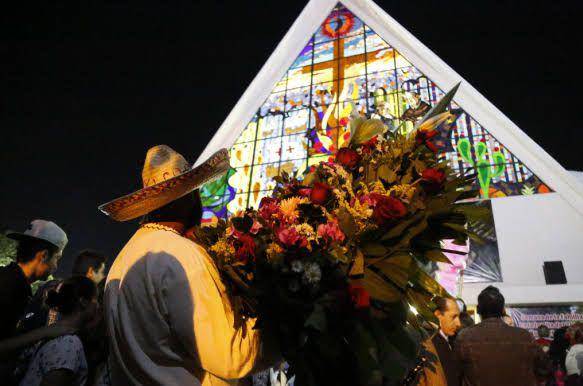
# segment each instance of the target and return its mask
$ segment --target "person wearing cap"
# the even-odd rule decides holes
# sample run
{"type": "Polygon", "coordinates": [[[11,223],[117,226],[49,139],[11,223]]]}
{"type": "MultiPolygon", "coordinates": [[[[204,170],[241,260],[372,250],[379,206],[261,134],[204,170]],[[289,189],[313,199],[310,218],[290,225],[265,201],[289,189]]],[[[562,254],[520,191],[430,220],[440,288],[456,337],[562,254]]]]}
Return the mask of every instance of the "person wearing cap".
{"type": "Polygon", "coordinates": [[[18,241],[16,261],[0,269],[0,341],[15,334],[18,320],[22,317],[25,309],[32,295],[31,283],[38,280],[44,280],[57,269],[58,262],[68,241],[66,233],[57,225],[51,221],[37,220],[32,221],[28,229],[22,233],[11,232],[6,236],[18,241]]]}
{"type": "Polygon", "coordinates": [[[202,213],[201,200],[197,189],[204,184],[225,174],[230,167],[227,150],[223,149],[199,166],[192,168],[183,157],[168,146],[160,145],[148,150],[142,174],[143,189],[100,206],[100,210],[115,220],[124,221],[142,217],[141,225],[115,259],[108,274],[105,291],[105,315],[110,342],[109,366],[113,385],[234,385],[255,370],[261,356],[262,338],[258,330],[254,329],[255,319],[236,317],[233,305],[217,268],[205,249],[186,236],[189,229],[200,224],[202,213]]]}

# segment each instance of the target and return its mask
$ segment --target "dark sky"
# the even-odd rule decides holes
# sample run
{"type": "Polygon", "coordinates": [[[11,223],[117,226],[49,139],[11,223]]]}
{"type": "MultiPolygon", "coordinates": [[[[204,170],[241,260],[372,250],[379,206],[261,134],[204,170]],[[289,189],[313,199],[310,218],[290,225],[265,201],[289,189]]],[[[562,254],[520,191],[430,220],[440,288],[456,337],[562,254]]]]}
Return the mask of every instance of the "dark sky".
{"type": "MultiPolygon", "coordinates": [[[[105,1],[98,5],[52,3],[37,7],[26,1],[21,9],[3,9],[1,56],[1,116],[0,227],[21,230],[34,218],[53,219],[69,233],[70,241],[61,270],[68,273],[73,254],[87,246],[115,256],[137,225],[114,223],[97,211],[97,205],[138,188],[146,148],[165,142],[194,161],[305,5],[305,1],[245,1],[138,2],[132,3],[105,1]]],[[[583,118],[579,104],[583,84],[578,56],[581,50],[583,1],[448,1],[378,0],[381,6],[489,99],[566,168],[583,170],[583,158],[581,150],[583,118]]]]}

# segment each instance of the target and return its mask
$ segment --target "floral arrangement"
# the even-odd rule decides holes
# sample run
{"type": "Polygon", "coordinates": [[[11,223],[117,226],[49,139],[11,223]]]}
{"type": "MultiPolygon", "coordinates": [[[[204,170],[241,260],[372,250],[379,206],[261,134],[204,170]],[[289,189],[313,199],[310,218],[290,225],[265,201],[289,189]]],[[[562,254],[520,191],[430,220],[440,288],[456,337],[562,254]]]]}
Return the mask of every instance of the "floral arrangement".
{"type": "Polygon", "coordinates": [[[485,210],[466,201],[479,196],[471,187],[475,176],[458,176],[438,157],[431,141],[438,126],[453,118],[447,109],[455,88],[423,118],[409,135],[389,132],[382,121],[354,115],[350,122],[351,137],[348,146],[338,150],[333,161],[313,166],[303,177],[284,174],[276,178],[277,186],[272,196],[264,198],[258,209],[248,209],[214,226],[197,229],[196,236],[199,242],[206,246],[230,286],[242,317],[257,317],[257,325],[276,337],[283,357],[289,363],[299,385],[343,385],[394,384],[400,381],[416,363],[424,335],[423,322],[433,319],[432,297],[447,293],[422,267],[429,262],[447,262],[441,240],[449,239],[464,244],[469,236],[465,225],[470,219],[486,216],[485,210]]]}

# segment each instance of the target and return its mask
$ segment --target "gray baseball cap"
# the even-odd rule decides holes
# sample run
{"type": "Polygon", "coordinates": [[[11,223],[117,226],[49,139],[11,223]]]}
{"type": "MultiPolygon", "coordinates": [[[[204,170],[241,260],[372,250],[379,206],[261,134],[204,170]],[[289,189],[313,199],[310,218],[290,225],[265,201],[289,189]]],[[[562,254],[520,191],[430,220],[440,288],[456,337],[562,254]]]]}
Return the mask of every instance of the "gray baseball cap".
{"type": "Polygon", "coordinates": [[[36,219],[31,222],[28,228],[23,233],[15,232],[9,232],[5,235],[12,239],[20,241],[30,239],[38,239],[46,241],[55,246],[62,252],[68,243],[68,239],[66,234],[56,223],[49,221],[40,219],[36,219]]]}

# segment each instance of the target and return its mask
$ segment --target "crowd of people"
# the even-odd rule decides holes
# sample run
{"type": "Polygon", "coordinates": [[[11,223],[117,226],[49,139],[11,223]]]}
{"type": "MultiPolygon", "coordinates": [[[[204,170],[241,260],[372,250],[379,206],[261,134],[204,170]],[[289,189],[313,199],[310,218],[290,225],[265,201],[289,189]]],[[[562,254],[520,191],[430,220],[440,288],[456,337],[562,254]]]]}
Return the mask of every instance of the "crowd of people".
{"type": "MultiPolygon", "coordinates": [[[[18,241],[16,261],[0,269],[0,382],[4,385],[40,386],[173,385],[230,385],[266,382],[250,376],[279,362],[279,350],[266,333],[254,328],[254,319],[237,318],[230,298],[217,269],[205,250],[192,240],[191,230],[201,223],[202,205],[197,189],[213,175],[222,171],[213,169],[228,162],[221,158],[193,169],[181,155],[166,146],[156,146],[148,152],[142,175],[144,188],[106,204],[101,209],[117,221],[141,218],[140,227],[112,263],[109,273],[105,273],[106,257],[89,249],[77,255],[69,278],[47,282],[33,294],[31,284],[55,271],[68,241],[66,233],[54,222],[34,219],[26,231],[6,235],[18,241]]],[[[425,365],[417,377],[420,385],[580,385],[583,365],[583,323],[555,331],[551,342],[548,329],[541,327],[537,342],[528,331],[507,325],[504,298],[496,288],[488,287],[479,296],[477,310],[482,322],[476,324],[463,303],[449,298],[436,298],[437,333],[424,343],[421,360],[425,365]]]]}
{"type": "Polygon", "coordinates": [[[515,326],[511,317],[506,313],[504,297],[496,287],[489,286],[479,294],[477,311],[482,321],[475,325],[463,302],[448,298],[437,298],[435,315],[439,323],[437,332],[423,344],[429,354],[424,358],[427,363],[419,373],[419,385],[446,385],[450,386],[463,385],[521,385],[576,386],[583,385],[583,323],[579,322],[556,330],[551,341],[549,328],[542,324],[538,329],[538,340],[534,338],[529,331],[515,326]]]}
{"type": "Polygon", "coordinates": [[[75,257],[72,272],[68,278],[44,281],[56,270],[68,240],[65,232],[53,222],[35,219],[25,232],[7,234],[18,241],[15,261],[0,269],[0,306],[3,311],[0,317],[0,376],[4,385],[89,385],[104,384],[97,378],[106,376],[106,361],[108,348],[101,303],[105,280],[106,257],[97,251],[84,250],[75,257]],[[32,294],[31,283],[39,280],[45,282],[32,294]]]}

